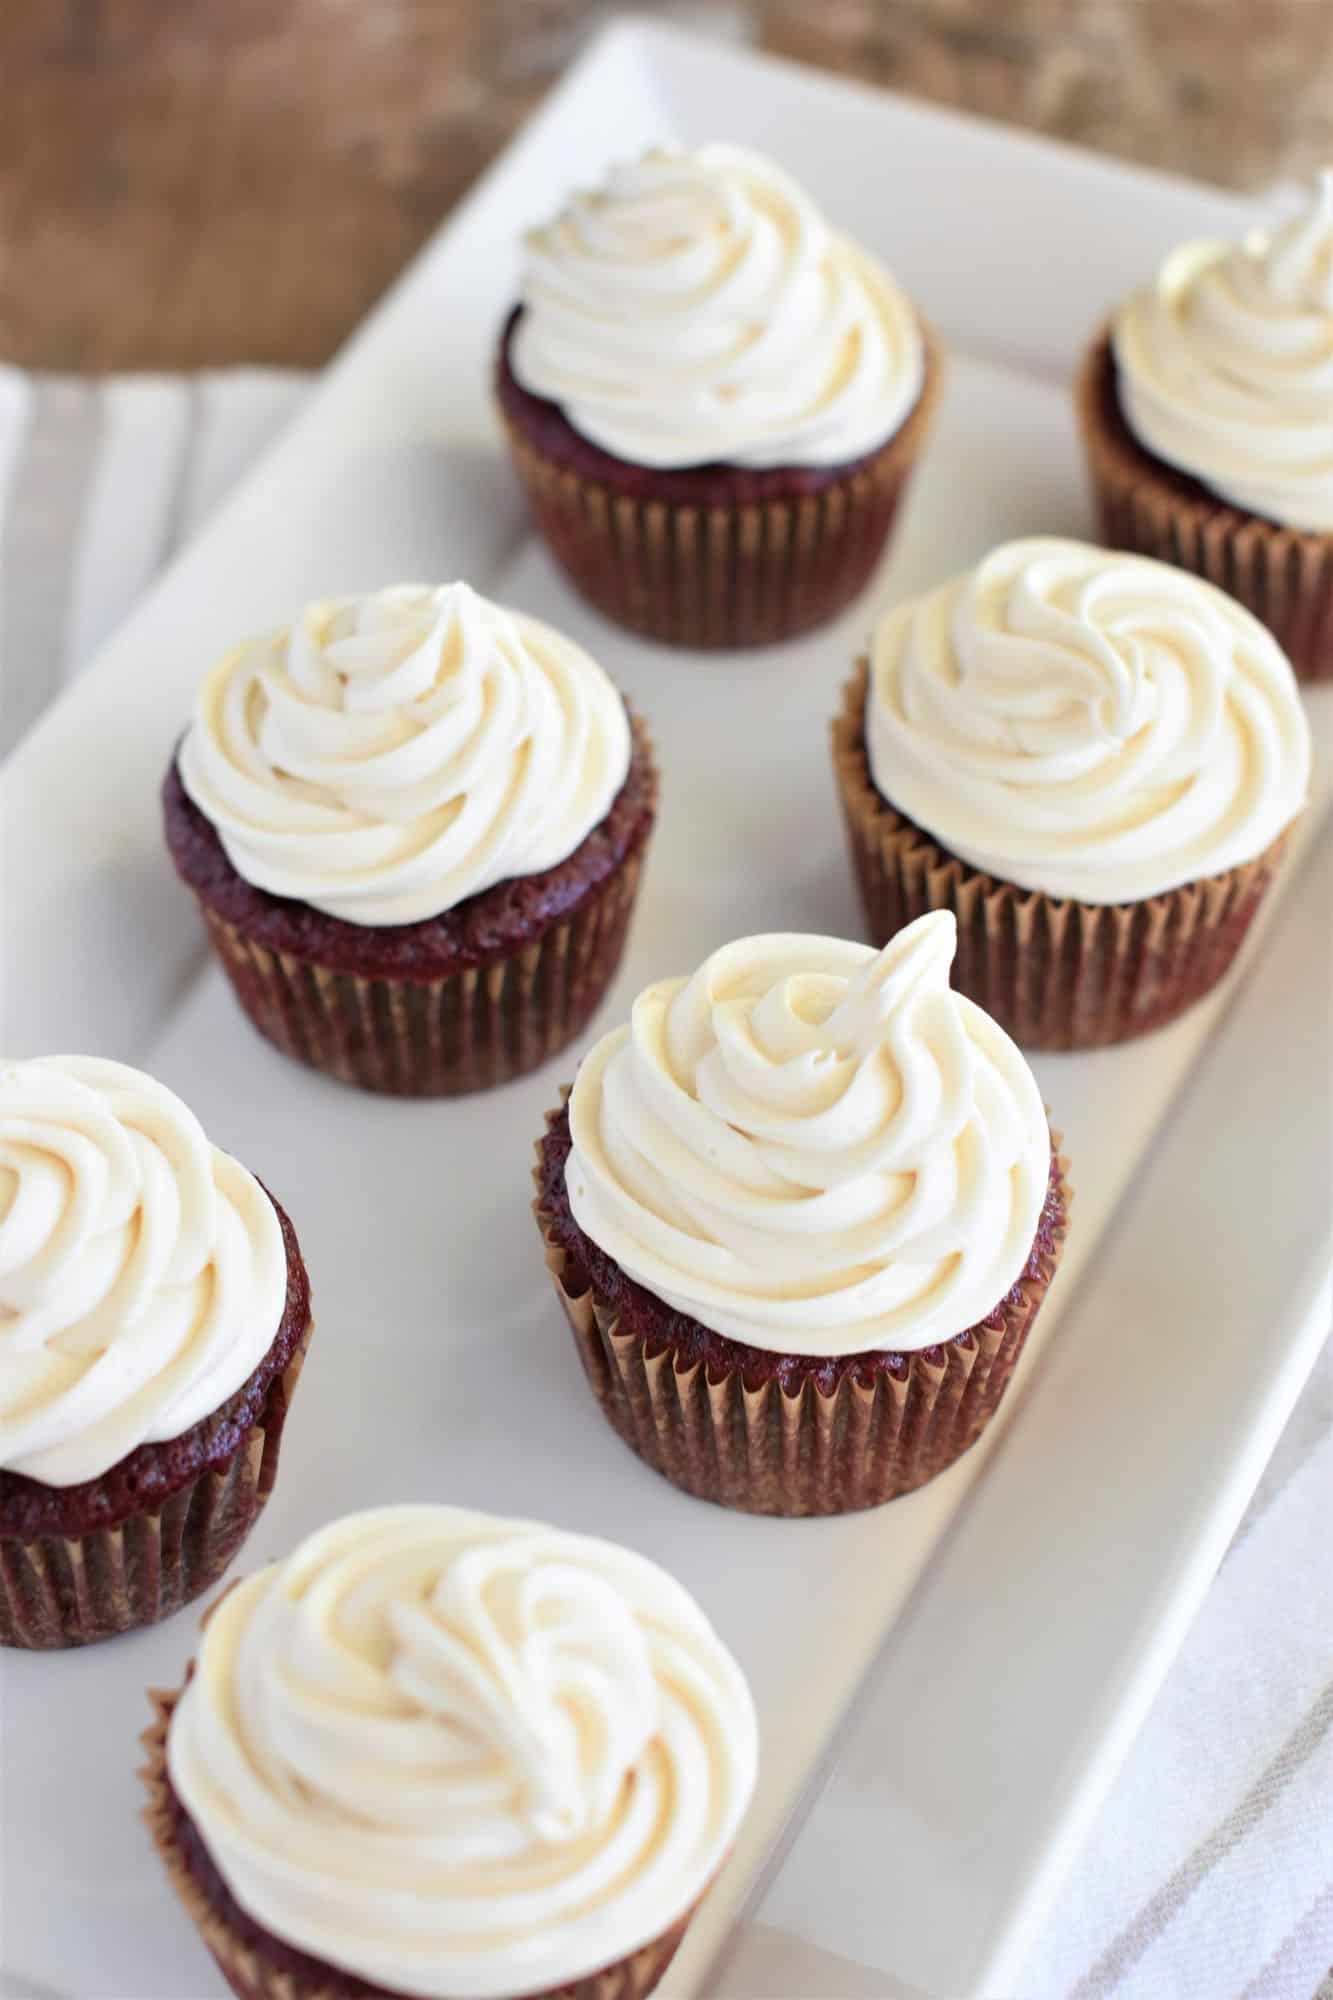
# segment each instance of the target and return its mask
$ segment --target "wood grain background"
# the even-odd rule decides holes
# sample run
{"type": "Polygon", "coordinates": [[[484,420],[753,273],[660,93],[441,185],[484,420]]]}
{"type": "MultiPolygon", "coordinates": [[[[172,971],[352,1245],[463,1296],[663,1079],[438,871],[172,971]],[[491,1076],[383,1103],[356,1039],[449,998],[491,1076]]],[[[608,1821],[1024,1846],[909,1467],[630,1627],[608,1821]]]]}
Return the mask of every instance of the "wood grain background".
{"type": "MultiPolygon", "coordinates": [[[[243,360],[321,363],[611,9],[582,0],[0,0],[0,357],[48,369],[184,368],[243,360]]],[[[1333,0],[728,0],[728,4],[640,7],[907,91],[1235,185],[1259,184],[1333,154],[1333,0]]]]}

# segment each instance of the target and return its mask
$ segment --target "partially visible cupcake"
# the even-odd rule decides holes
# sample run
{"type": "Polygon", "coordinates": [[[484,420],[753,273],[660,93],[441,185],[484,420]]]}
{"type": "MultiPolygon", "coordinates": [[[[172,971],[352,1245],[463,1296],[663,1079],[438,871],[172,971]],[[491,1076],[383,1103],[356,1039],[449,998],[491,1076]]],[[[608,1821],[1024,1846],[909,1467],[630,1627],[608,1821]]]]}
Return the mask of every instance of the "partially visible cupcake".
{"type": "Polygon", "coordinates": [[[51,1649],[82,1644],[155,1622],[216,1583],[253,1525],[273,1486],[287,1410],[311,1331],[309,1286],[293,1229],[282,1211],[244,1166],[209,1144],[196,1118],[171,1091],[136,1069],[92,1057],[48,1057],[0,1067],[0,1645],[51,1649]]]}
{"type": "Polygon", "coordinates": [[[503,332],[496,383],[511,450],[541,533],[578,590],[609,618],[654,640],[698,648],[754,646],[784,639],[829,620],[863,588],[875,568],[934,412],[941,368],[937,348],[914,307],[877,259],[832,228],[800,188],[770,160],[735,146],[712,144],[689,150],[659,149],[611,170],[596,190],[573,195],[552,222],[527,235],[519,300],[503,332]]]}
{"type": "Polygon", "coordinates": [[[238,647],[212,669],[163,788],[167,838],[178,872],[196,895],[216,953],[254,1026],[288,1055],[369,1090],[408,1095],[452,1094],[494,1085],[538,1066],[582,1030],[613,978],[623,949],[655,810],[657,778],[649,739],[597,661],[544,623],[499,608],[460,583],[438,588],[406,586],[309,605],[292,627],[238,647]]]}
{"type": "Polygon", "coordinates": [[[838,939],[784,934],[743,939],[714,953],[692,977],[663,981],[638,996],[630,1022],[595,1045],[538,1147],[536,1213],[551,1273],[593,1391],[613,1428],[655,1469],[693,1495],[747,1511],[785,1515],[835,1514],[880,1504],[921,1485],[958,1459],[993,1417],[1056,1268],[1064,1239],[1070,1190],[1031,1068],[999,1027],[949,987],[955,922],[939,912],[902,931],[882,952],[838,939]]]}
{"type": "Polygon", "coordinates": [[[1067,541],[1031,539],[998,547],[975,570],[891,611],[875,628],[869,661],[860,662],[833,730],[834,767],[872,938],[880,943],[929,909],[950,909],[959,925],[956,983],[1025,1047],[1076,1049],[1113,1044],[1166,1023],[1204,995],[1226,972],[1279,865],[1288,829],[1306,804],[1311,737],[1291,668],[1268,630],[1218,589],[1171,566],[1067,541]]]}
{"type": "Polygon", "coordinates": [[[1077,401],[1104,538],[1111,545],[1162,558],[1210,579],[1255,613],[1280,641],[1302,679],[1333,678],[1333,167],[1320,173],[1305,210],[1272,233],[1256,231],[1237,244],[1217,240],[1186,243],[1166,258],[1155,279],[1125,302],[1093,345],[1080,372],[1077,401]]]}
{"type": "Polygon", "coordinates": [[[237,1585],[209,1613],[196,1663],[179,1693],[155,1697],[159,1719],[146,1736],[149,1827],[173,1885],[239,2000],[641,2000],[657,1983],[733,1841],[754,1789],[758,1751],[755,1710],[741,1671],[686,1591],[655,1564],[607,1542],[447,1506],[390,1507],[351,1516],[311,1536],[289,1557],[237,1585]]]}

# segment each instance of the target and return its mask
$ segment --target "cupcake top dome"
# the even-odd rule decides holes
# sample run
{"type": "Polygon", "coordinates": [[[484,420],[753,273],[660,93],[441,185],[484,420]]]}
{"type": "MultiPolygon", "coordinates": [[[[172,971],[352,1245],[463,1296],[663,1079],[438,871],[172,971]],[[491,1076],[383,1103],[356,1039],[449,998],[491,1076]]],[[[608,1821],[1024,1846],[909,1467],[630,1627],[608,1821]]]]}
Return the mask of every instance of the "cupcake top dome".
{"type": "Polygon", "coordinates": [[[624,704],[603,669],[584,650],[535,619],[506,611],[459,582],[439,587],[407,585],[310,604],[292,626],[234,649],[206,676],[177,762],[184,790],[216,829],[232,867],[251,885],[359,926],[391,926],[427,920],[505,879],[543,872],[567,858],[607,814],[629,771],[632,738],[624,704]]]}
{"type": "Polygon", "coordinates": [[[572,1146],[565,1177],[572,1214],[586,1235],[656,1297],[717,1333],[759,1348],[816,1357],[925,1348],[964,1332],[992,1312],[1025,1271],[1047,1191],[1053,1146],[1037,1082],[1020,1051],[987,1015],[948,986],[957,933],[952,913],[934,912],[901,930],[882,951],[840,939],[782,934],[744,939],[715,951],[692,977],[660,981],[638,996],[629,1025],[602,1039],[580,1065],[569,1107],[572,1146]]]}
{"type": "Polygon", "coordinates": [[[286,1301],[287,1259],[275,1205],[251,1174],[208,1142],[197,1119],[169,1089],[132,1067],[91,1057],[54,1056],[0,1067],[0,1468],[61,1488],[96,1479],[143,1443],[173,1440],[219,1408],[250,1377],[278,1333],[286,1301]]]}
{"type": "Polygon", "coordinates": [[[171,1784],[240,1907],[280,1939],[366,1980],[429,2000],[485,2000],[560,1987],[636,1951],[689,1912],[732,1845],[758,1769],[756,1715],[741,1672],[687,1592],[655,1564],[601,1540],[444,1506],[394,1506],[352,1516],[311,1536],[287,1559],[238,1584],[210,1614],[195,1671],[173,1715],[166,1747],[171,1784]]]}
{"type": "Polygon", "coordinates": [[[525,238],[520,317],[511,352],[512,371],[524,389],[557,403],[585,439],[624,460],[655,469],[722,462],[751,468],[841,465],[870,453],[894,434],[918,401],[924,377],[924,341],[912,307],[883,266],[831,228],[801,189],[769,159],[735,146],[711,144],[692,149],[662,147],[610,170],[598,189],[574,194],[554,220],[525,238]]]}
{"type": "Polygon", "coordinates": [[[970,572],[888,613],[873,631],[865,725],[869,769],[881,796],[969,866],[1023,888],[1097,905],[1141,900],[1258,858],[1303,809],[1309,775],[1311,738],[1291,668],[1276,641],[1255,618],[1214,586],[1166,564],[1069,541],[1035,538],[1001,545],[970,572]]]}
{"type": "Polygon", "coordinates": [[[1333,171],[1332,165],[1318,174],[1304,210],[1272,232],[1255,231],[1238,244],[1214,241],[1187,242],[1164,260],[1154,282],[1133,295],[1115,316],[1112,334],[1121,409],[1134,436],[1156,457],[1199,480],[1228,503],[1292,529],[1333,535],[1333,171]]]}

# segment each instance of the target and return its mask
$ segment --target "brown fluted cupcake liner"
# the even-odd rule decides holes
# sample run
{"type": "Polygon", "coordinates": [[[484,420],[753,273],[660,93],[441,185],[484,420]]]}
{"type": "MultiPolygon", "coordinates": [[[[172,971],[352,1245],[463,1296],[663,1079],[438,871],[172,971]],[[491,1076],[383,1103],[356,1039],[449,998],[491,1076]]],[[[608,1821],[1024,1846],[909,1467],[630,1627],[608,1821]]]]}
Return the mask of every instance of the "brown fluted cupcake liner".
{"type": "Polygon", "coordinates": [[[1102,540],[1109,546],[1156,558],[1206,578],[1251,611],[1273,634],[1290,659],[1299,678],[1307,681],[1333,679],[1333,536],[1298,531],[1238,510],[1156,458],[1134,439],[1120,411],[1109,334],[1103,333],[1085,356],[1076,385],[1077,410],[1090,471],[1102,540]]]}
{"type": "Polygon", "coordinates": [[[201,903],[212,944],[244,1010],[259,1032],[288,1055],[344,1081],[376,1092],[406,1095],[453,1095],[491,1087],[536,1068],[582,1032],[616,974],[624,948],[641,872],[641,853],[635,853],[584,895],[573,912],[507,957],[434,979],[365,976],[335,971],[263,944],[201,903]]]}
{"type": "MultiPolygon", "coordinates": [[[[591,1388],[610,1425],[640,1458],[677,1486],[696,1497],[742,1511],[790,1517],[840,1514],[877,1506],[922,1486],[957,1460],[979,1437],[998,1407],[1060,1259],[1072,1196],[1057,1134],[1053,1134],[1052,1182],[1041,1230],[1024,1276],[988,1318],[939,1346],[907,1354],[866,1356],[834,1377],[814,1359],[781,1376],[754,1350],[755,1373],[720,1346],[717,1359],[682,1356],[671,1336],[671,1317],[663,1307],[660,1329],[632,1329],[555,1232],[544,1188],[544,1143],[538,1143],[536,1215],[550,1272],[591,1388]]],[[[548,1117],[548,1134],[565,1116],[563,1106],[548,1117]]]]}
{"type": "Polygon", "coordinates": [[[1282,859],[1285,833],[1252,862],[1132,904],[1096,905],[1048,897],[973,870],[882,797],[869,771],[864,722],[869,667],[863,659],[845,690],[843,711],[833,724],[833,759],[851,855],[873,941],[880,945],[928,910],[951,909],[958,923],[958,944],[950,983],[991,1015],[1021,1047],[1072,1051],[1113,1045],[1163,1026],[1202,998],[1227,973],[1282,859]]]}
{"type": "MultiPolygon", "coordinates": [[[[239,1910],[209,1859],[201,1838],[171,1788],[166,1759],[167,1732],[180,1692],[150,1692],[155,1719],[141,1737],[147,1760],[140,1773],[149,1796],[143,1817],[172,1886],[237,2000],[409,2000],[283,1943],[239,1910]]],[[[612,1965],[543,1993],[515,1996],[515,2000],[642,2000],[657,1984],[675,1954],[698,1902],[658,1937],[612,1965]]]]}
{"type": "Polygon", "coordinates": [[[761,499],[731,500],[720,485],[718,504],[688,504],[653,497],[652,475],[630,467],[632,486],[625,491],[549,456],[502,404],[511,453],[540,533],[580,594],[612,621],[660,643],[697,649],[743,648],[776,643],[828,622],[862,591],[876,567],[936,410],[942,366],[937,347],[927,331],[927,370],[919,399],[897,432],[877,450],[836,476],[818,480],[794,472],[790,491],[761,499]]]}
{"type": "Polygon", "coordinates": [[[0,1645],[29,1649],[54,1649],[88,1644],[159,1622],[210,1588],[221,1577],[253,1527],[274,1487],[285,1420],[313,1328],[309,1321],[285,1370],[270,1384],[259,1421],[247,1428],[227,1463],[207,1469],[151,1511],[135,1512],[121,1522],[78,1535],[0,1536],[0,1645]]]}
{"type": "Polygon", "coordinates": [[[251,1024],[284,1053],[339,1080],[376,1092],[409,1096],[460,1094],[501,1084],[538,1066],[582,1031],[617,973],[655,819],[658,777],[651,735],[641,717],[627,707],[633,745],[628,774],[606,816],[562,862],[547,870],[497,883],[430,921],[378,929],[326,917],[297,900],[273,897],[244,881],[227,858],[216,830],[187,796],[174,759],[162,786],[166,835],[178,873],[195,896],[214,950],[251,1024]]]}

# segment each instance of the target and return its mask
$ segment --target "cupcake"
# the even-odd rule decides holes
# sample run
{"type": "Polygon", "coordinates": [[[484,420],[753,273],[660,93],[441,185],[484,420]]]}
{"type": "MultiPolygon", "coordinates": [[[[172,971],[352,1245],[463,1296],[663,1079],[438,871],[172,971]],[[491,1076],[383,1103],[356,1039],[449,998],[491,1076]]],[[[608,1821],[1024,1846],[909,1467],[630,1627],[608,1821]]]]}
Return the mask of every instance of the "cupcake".
{"type": "Polygon", "coordinates": [[[460,1093],[497,1084],[536,1067],[581,1032],[615,974],[623,949],[655,809],[656,777],[650,742],[601,667],[583,650],[539,621],[500,609],[460,583],[438,588],[406,586],[309,605],[293,626],[229,652],[209,674],[164,785],[166,837],[178,872],[196,895],[213,946],[251,1022],[286,1054],[365,1089],[413,1096],[460,1093]]]}
{"type": "Polygon", "coordinates": [[[879,261],[831,228],[801,189],[771,161],[737,147],[713,144],[691,150],[659,149],[611,171],[597,191],[575,194],[551,223],[527,235],[519,300],[503,329],[496,387],[513,457],[540,531],[577,590],[609,618],[654,640],[701,649],[777,642],[828,621],[863,588],[875,568],[934,411],[941,367],[934,343],[914,308],[879,261]]]}
{"type": "Polygon", "coordinates": [[[1122,305],[1085,358],[1077,386],[1079,412],[1104,539],[1112,545],[1164,559],[1214,581],[1259,617],[1279,640],[1302,679],[1333,678],[1333,167],[1321,172],[1305,211],[1271,233],[1256,231],[1240,243],[1188,242],[1166,258],[1155,279],[1122,305]]]}
{"type": "Polygon", "coordinates": [[[247,1169],[208,1142],[195,1116],[169,1090],[138,1070],[97,1058],[60,1056],[13,1063],[0,1069],[0,1645],[53,1649],[95,1641],[163,1618],[216,1582],[254,1524],[273,1486],[286,1414],[311,1330],[309,1287],[295,1235],[285,1214],[247,1169]]]}
{"type": "Polygon", "coordinates": [[[1025,1047],[1079,1050],[1118,1042],[1166,1023],[1206,993],[1225,974],[1278,867],[1288,829],[1304,807],[1310,764],[1310,735],[1291,668],[1269,631],[1221,591],[1173,567],[1068,541],[1030,539],[998,547],[974,571],[892,611],[875,627],[870,658],[859,665],[832,733],[836,776],[872,939],[881,943],[930,908],[952,910],[959,927],[956,984],[1025,1047]]]}
{"type": "Polygon", "coordinates": [[[586,1058],[538,1148],[536,1212],[551,1273],[593,1391],[612,1426],[646,1462],[692,1495],[751,1512],[787,1515],[835,1514],[876,1505],[918,1487],[957,1460],[993,1417],[1060,1258],[1070,1196],[1059,1151],[1028,1063],[997,1025],[948,986],[956,926],[942,911],[923,917],[878,953],[861,944],[805,935],[758,936],[722,947],[692,976],[651,985],[636,1001],[629,1026],[607,1035],[586,1058]]]}
{"type": "Polygon", "coordinates": [[[656,1984],[731,1845],[753,1790],[757,1765],[757,1719],[743,1675],[688,1593],[656,1565],[607,1542],[447,1506],[390,1506],[349,1517],[311,1536],[289,1557],[238,1584],[209,1612],[197,1660],[179,1694],[154,1697],[158,1720],[146,1736],[149,1827],[174,1887],[239,2000],[639,2000],[656,1984]]]}

